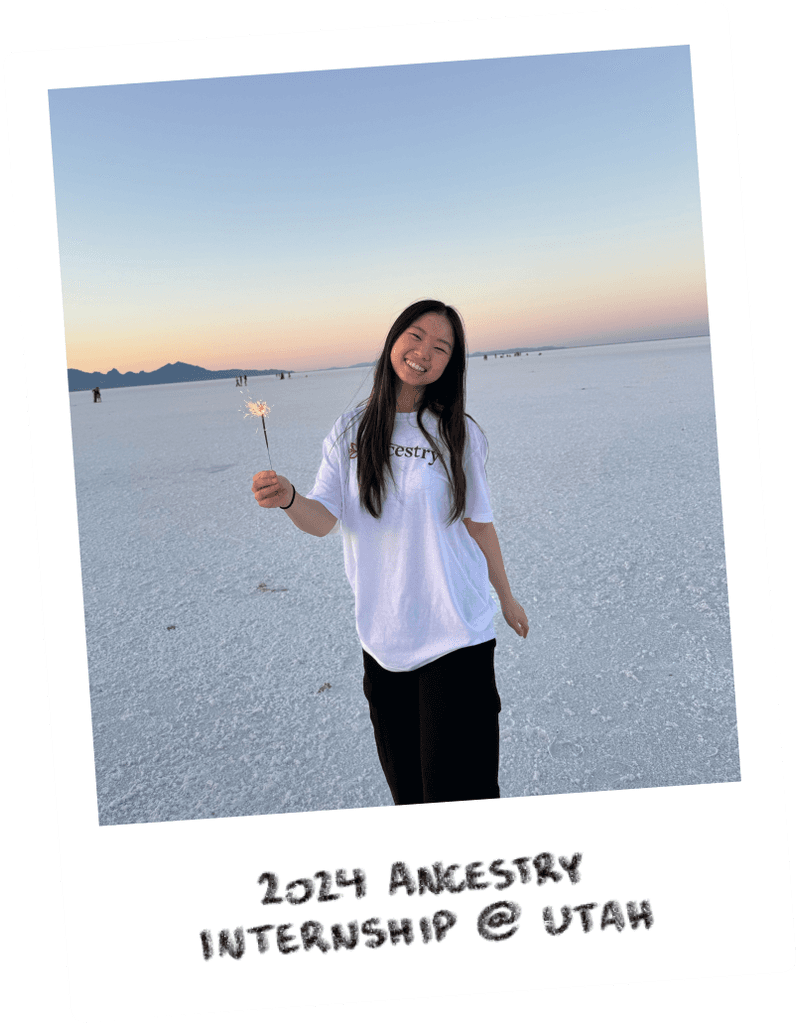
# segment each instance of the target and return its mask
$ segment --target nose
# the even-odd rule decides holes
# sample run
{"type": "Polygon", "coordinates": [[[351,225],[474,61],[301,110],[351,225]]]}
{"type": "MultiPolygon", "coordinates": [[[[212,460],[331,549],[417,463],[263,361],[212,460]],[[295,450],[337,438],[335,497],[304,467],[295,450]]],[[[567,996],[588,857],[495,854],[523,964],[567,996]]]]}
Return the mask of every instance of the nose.
{"type": "Polygon", "coordinates": [[[424,363],[431,363],[432,359],[434,346],[429,339],[418,343],[415,348],[415,351],[420,359],[422,359],[424,363]]]}

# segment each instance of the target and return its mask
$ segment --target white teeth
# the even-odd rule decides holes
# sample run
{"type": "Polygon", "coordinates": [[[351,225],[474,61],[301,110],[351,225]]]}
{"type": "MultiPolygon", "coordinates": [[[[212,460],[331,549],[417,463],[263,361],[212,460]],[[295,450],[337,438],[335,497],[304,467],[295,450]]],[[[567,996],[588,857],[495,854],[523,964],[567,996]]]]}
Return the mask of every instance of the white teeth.
{"type": "Polygon", "coordinates": [[[426,370],[424,368],[414,363],[409,360],[405,360],[407,364],[412,368],[418,372],[426,373],[426,370]]]}

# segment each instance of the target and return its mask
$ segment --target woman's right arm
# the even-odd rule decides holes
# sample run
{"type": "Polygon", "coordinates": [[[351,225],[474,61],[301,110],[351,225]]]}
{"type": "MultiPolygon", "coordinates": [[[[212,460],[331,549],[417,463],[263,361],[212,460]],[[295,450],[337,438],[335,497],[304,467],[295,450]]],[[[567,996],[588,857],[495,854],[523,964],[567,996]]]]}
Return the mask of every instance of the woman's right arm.
{"type": "Polygon", "coordinates": [[[252,490],[259,505],[264,508],[273,508],[282,507],[295,525],[304,532],[321,538],[331,532],[338,520],[321,502],[301,496],[297,491],[290,508],[283,508],[291,502],[294,489],[287,479],[270,470],[258,473],[253,478],[252,490]]]}

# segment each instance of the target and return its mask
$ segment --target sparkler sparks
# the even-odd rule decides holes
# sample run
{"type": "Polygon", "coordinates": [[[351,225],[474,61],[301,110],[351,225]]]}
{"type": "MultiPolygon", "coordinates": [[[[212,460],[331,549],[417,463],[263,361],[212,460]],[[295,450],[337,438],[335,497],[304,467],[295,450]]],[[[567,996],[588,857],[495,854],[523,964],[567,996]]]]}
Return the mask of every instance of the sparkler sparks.
{"type": "Polygon", "coordinates": [[[246,405],[248,410],[245,416],[256,416],[263,417],[269,415],[270,409],[265,401],[247,401],[246,405]]]}

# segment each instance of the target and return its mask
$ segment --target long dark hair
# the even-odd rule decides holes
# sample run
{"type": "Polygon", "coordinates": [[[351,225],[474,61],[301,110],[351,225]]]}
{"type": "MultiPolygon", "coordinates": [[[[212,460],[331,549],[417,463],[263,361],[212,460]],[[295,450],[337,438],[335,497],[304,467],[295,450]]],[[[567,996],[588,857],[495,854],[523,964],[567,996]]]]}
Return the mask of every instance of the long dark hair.
{"type": "Polygon", "coordinates": [[[374,371],[374,383],[370,397],[364,405],[356,440],[358,485],[361,505],[375,518],[380,518],[387,488],[386,471],[393,477],[389,456],[389,447],[394,429],[399,381],[391,364],[390,355],[396,340],[419,318],[430,312],[445,316],[453,329],[454,347],[445,370],[438,380],[425,386],[417,412],[418,426],[432,449],[438,452],[449,481],[452,497],[449,525],[463,516],[466,497],[466,482],[463,466],[463,454],[466,440],[465,381],[467,355],[464,328],[460,315],[454,308],[438,300],[427,299],[413,303],[399,315],[389,330],[381,355],[374,371]],[[438,417],[440,435],[448,450],[448,460],[444,459],[422,420],[422,414],[428,410],[438,417]]]}

